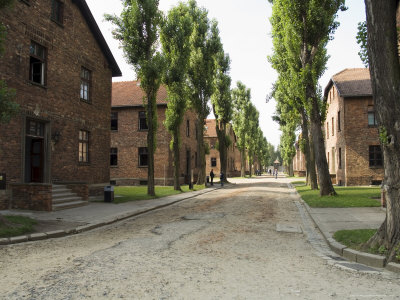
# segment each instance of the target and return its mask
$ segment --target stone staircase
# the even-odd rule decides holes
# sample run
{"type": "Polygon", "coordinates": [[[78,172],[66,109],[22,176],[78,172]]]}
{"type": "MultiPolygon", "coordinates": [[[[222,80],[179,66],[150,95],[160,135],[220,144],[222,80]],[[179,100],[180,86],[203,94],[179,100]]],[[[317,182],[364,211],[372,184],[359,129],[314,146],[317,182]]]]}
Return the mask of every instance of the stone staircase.
{"type": "Polygon", "coordinates": [[[52,188],[52,205],[53,211],[56,211],[66,209],[83,206],[88,204],[88,201],[83,201],[81,197],[80,197],[75,193],[71,191],[72,190],[66,187],[68,186],[62,185],[53,185],[52,188]]]}

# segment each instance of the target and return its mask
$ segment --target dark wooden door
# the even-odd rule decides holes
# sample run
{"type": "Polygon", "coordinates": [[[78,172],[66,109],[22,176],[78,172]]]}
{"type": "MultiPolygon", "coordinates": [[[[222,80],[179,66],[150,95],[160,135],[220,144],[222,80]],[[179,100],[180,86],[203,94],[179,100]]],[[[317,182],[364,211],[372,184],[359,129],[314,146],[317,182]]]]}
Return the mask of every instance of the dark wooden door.
{"type": "Polygon", "coordinates": [[[32,139],[30,150],[31,173],[31,182],[43,182],[43,139],[32,139]]]}

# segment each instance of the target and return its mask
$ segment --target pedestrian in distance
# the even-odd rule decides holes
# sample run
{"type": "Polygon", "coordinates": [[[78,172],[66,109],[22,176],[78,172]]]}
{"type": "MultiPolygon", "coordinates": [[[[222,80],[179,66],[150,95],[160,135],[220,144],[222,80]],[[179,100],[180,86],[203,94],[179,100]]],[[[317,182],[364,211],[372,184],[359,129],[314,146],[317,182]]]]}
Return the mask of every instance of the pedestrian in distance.
{"type": "Polygon", "coordinates": [[[224,174],[221,170],[220,176],[220,180],[221,186],[222,187],[224,183],[223,184],[224,178],[224,174]]]}
{"type": "Polygon", "coordinates": [[[213,185],[213,179],[215,175],[214,174],[213,169],[211,169],[210,174],[209,173],[211,180],[211,185],[213,185]]]}

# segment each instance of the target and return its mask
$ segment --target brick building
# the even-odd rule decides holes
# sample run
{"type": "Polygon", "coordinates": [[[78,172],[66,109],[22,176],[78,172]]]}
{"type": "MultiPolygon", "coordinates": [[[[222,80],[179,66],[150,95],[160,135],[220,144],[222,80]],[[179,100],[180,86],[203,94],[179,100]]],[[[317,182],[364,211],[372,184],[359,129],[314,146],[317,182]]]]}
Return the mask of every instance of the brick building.
{"type": "Polygon", "coordinates": [[[355,69],[346,69],[334,75],[329,82],[325,90],[324,96],[329,106],[328,108],[326,122],[324,126],[325,132],[326,154],[331,175],[338,185],[364,185],[379,184],[383,179],[383,160],[376,123],[369,70],[365,68],[357,68],[355,69]]]}
{"type": "Polygon", "coordinates": [[[72,191],[82,199],[87,200],[88,196],[102,193],[104,185],[109,183],[109,152],[110,138],[111,82],[113,76],[121,76],[121,72],[85,1],[81,0],[22,0],[13,2],[12,7],[0,10],[0,20],[7,28],[4,56],[0,58],[0,78],[16,91],[16,102],[21,106],[18,115],[8,124],[0,125],[0,173],[6,174],[7,190],[0,191],[0,208],[17,208],[41,210],[51,210],[55,208],[55,183],[65,185],[61,190],[65,195],[72,191]]]}
{"type": "MultiPolygon", "coordinates": [[[[146,113],[143,104],[144,93],[140,87],[139,81],[113,82],[112,97],[111,130],[110,171],[111,181],[117,185],[132,185],[147,184],[148,171],[147,166],[147,136],[146,113]]],[[[157,148],[154,156],[155,164],[155,185],[173,185],[173,156],[170,146],[171,136],[163,124],[165,120],[165,114],[167,107],[167,92],[165,87],[161,86],[157,95],[157,109],[158,127],[156,136],[157,142],[157,148]]],[[[196,127],[196,114],[189,110],[185,113],[184,120],[180,127],[181,139],[180,163],[181,175],[181,183],[188,182],[192,169],[195,179],[197,176],[197,150],[196,127]]]]}
{"type": "MultiPolygon", "coordinates": [[[[215,175],[219,176],[221,168],[220,161],[220,156],[216,146],[218,141],[216,130],[216,119],[206,119],[206,129],[204,137],[204,141],[209,145],[210,154],[206,155],[206,174],[208,175],[212,168],[215,175]]],[[[232,127],[229,123],[227,127],[228,136],[232,143],[228,148],[227,171],[226,177],[235,177],[240,176],[241,161],[240,158],[240,152],[236,146],[236,137],[232,127]]]]}

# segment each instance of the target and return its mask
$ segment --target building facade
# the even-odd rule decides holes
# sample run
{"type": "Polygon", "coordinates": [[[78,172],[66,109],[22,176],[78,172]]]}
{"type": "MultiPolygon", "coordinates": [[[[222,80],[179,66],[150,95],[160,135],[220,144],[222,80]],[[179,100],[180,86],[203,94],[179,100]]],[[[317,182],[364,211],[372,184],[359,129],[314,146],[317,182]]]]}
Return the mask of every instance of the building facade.
{"type": "Polygon", "coordinates": [[[328,106],[326,121],[324,125],[326,149],[326,154],[331,176],[336,179],[336,184],[349,186],[354,185],[363,185],[380,184],[383,179],[384,174],[383,167],[383,157],[380,145],[379,136],[375,117],[370,76],[369,70],[364,68],[358,68],[356,69],[346,69],[334,75],[325,89],[325,96],[328,106]]]}
{"type": "MultiPolygon", "coordinates": [[[[212,168],[214,175],[218,177],[221,171],[220,158],[219,152],[217,148],[218,139],[216,131],[216,119],[206,119],[206,130],[204,136],[204,140],[208,145],[210,153],[206,155],[206,173],[208,176],[212,168]]],[[[240,158],[240,152],[236,146],[236,136],[230,123],[227,126],[227,134],[232,144],[228,147],[227,156],[227,177],[235,177],[240,176],[241,161],[240,158]]]]}
{"type": "MultiPolygon", "coordinates": [[[[118,185],[134,185],[147,184],[148,173],[147,162],[147,132],[146,113],[143,103],[144,94],[138,81],[113,82],[112,101],[111,127],[110,171],[111,183],[118,185]]],[[[154,167],[155,185],[173,185],[173,156],[170,146],[171,136],[164,125],[166,111],[168,102],[166,88],[161,86],[157,95],[157,115],[158,125],[156,137],[157,141],[157,148],[154,157],[154,167]]],[[[196,128],[196,114],[189,110],[185,114],[180,130],[181,137],[180,164],[181,184],[188,183],[193,170],[193,180],[197,180],[197,166],[198,162],[196,128]]]]}
{"type": "Polygon", "coordinates": [[[91,195],[102,193],[104,185],[109,183],[109,160],[108,151],[110,140],[111,81],[113,76],[121,76],[121,72],[84,0],[24,0],[14,2],[12,7],[4,9],[0,12],[0,19],[7,29],[4,54],[0,59],[0,79],[16,91],[15,101],[21,106],[18,115],[12,119],[10,123],[0,125],[0,171],[6,179],[6,190],[1,192],[2,201],[0,207],[5,208],[11,207],[28,209],[53,210],[52,193],[53,184],[65,184],[84,199],[91,195]]]}
{"type": "Polygon", "coordinates": [[[299,141],[298,141],[295,143],[296,153],[293,159],[293,171],[295,176],[304,177],[306,176],[306,165],[305,156],[303,152],[301,150],[299,146],[299,141]]]}

